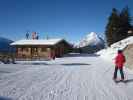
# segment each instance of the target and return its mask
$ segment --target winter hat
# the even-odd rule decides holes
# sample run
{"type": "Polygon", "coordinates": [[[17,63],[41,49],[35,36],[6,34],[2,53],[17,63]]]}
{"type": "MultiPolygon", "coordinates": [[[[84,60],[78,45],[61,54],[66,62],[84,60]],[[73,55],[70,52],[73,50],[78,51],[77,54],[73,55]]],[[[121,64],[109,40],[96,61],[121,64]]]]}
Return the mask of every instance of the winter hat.
{"type": "Polygon", "coordinates": [[[118,53],[122,53],[122,50],[120,49],[119,48],[118,53]]]}

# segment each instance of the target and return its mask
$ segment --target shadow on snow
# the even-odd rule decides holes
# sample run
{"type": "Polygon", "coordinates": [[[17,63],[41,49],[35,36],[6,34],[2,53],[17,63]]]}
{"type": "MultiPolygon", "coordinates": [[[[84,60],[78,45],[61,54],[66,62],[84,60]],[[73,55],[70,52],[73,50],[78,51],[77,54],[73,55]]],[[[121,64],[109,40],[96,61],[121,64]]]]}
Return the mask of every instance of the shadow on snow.
{"type": "Polygon", "coordinates": [[[50,65],[48,63],[42,62],[25,62],[27,63],[24,62],[22,63],[18,63],[16,64],[28,65],[50,65]]]}
{"type": "Polygon", "coordinates": [[[81,53],[71,53],[63,56],[64,57],[96,57],[101,56],[97,54],[93,54],[81,53]]]}
{"type": "Polygon", "coordinates": [[[74,66],[81,65],[89,65],[91,64],[83,63],[65,63],[60,65],[64,65],[67,66],[76,65],[74,66]]]}
{"type": "Polygon", "coordinates": [[[0,95],[0,100],[13,100],[13,99],[6,97],[1,97],[0,95]]]}
{"type": "Polygon", "coordinates": [[[129,83],[133,82],[133,79],[128,79],[124,81],[125,83],[129,83]]]}
{"type": "Polygon", "coordinates": [[[67,66],[76,65],[74,66],[81,65],[89,65],[91,64],[83,63],[67,63],[55,64],[42,63],[44,62],[40,63],[42,62],[33,62],[31,63],[23,63],[23,65],[62,65],[67,66]]]}

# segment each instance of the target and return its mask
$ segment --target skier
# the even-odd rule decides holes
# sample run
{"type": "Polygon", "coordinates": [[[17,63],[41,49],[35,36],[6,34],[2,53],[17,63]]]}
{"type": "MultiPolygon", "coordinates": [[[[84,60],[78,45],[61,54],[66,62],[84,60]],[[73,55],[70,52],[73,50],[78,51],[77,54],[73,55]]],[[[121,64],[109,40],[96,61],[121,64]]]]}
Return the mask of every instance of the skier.
{"type": "Polygon", "coordinates": [[[122,54],[122,50],[118,50],[118,53],[115,59],[115,66],[114,77],[113,78],[116,82],[117,76],[117,72],[119,68],[121,76],[121,81],[124,81],[124,75],[123,70],[123,66],[126,60],[125,61],[125,57],[123,53],[122,54]]]}

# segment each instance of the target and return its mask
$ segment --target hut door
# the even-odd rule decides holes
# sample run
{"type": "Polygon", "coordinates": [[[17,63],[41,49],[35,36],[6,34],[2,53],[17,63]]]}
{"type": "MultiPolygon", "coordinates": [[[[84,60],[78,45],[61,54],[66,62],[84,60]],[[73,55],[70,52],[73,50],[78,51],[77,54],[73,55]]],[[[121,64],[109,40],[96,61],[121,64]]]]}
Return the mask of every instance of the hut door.
{"type": "Polygon", "coordinates": [[[33,49],[32,47],[32,57],[37,57],[38,55],[38,49],[34,47],[33,49]]]}

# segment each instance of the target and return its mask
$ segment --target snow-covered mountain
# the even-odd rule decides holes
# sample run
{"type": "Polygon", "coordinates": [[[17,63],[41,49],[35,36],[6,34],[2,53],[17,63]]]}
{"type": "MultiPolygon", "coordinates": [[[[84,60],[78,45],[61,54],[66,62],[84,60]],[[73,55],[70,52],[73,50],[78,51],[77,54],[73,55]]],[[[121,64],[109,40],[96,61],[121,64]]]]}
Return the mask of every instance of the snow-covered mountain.
{"type": "Polygon", "coordinates": [[[12,46],[11,48],[10,43],[14,42],[13,41],[2,37],[0,37],[0,52],[7,52],[13,49],[12,48],[12,46]]]}
{"type": "Polygon", "coordinates": [[[77,48],[79,48],[81,52],[86,53],[93,53],[98,51],[99,50],[104,48],[104,40],[98,36],[95,32],[91,32],[91,33],[86,35],[79,43],[77,46],[77,48]]]}
{"type": "Polygon", "coordinates": [[[87,34],[87,36],[82,39],[79,44],[78,47],[84,47],[90,45],[88,46],[93,46],[101,44],[104,44],[104,41],[94,32],[89,33],[91,34],[87,34]]]}

